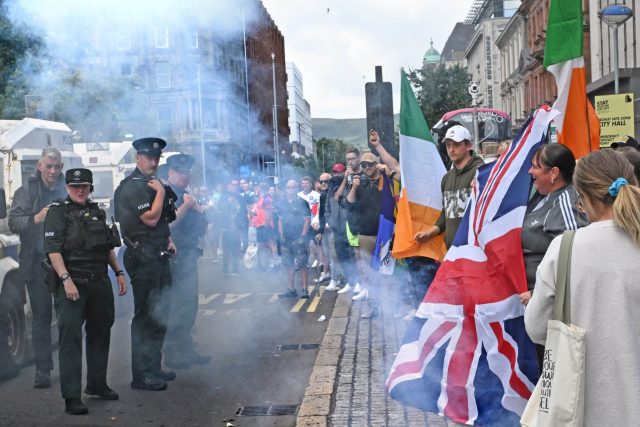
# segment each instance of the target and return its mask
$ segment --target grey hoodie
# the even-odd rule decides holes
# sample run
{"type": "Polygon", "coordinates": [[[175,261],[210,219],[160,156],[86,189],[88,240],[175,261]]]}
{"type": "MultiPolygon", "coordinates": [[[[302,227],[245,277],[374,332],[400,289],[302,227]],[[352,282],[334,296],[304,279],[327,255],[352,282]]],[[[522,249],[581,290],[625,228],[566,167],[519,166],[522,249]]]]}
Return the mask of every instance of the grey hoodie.
{"type": "Polygon", "coordinates": [[[443,197],[443,209],[435,225],[445,234],[445,244],[448,250],[452,243],[465,211],[468,199],[471,193],[471,187],[477,168],[485,163],[483,160],[472,151],[472,158],[463,168],[459,170],[453,167],[443,176],[441,184],[441,190],[443,197]]]}

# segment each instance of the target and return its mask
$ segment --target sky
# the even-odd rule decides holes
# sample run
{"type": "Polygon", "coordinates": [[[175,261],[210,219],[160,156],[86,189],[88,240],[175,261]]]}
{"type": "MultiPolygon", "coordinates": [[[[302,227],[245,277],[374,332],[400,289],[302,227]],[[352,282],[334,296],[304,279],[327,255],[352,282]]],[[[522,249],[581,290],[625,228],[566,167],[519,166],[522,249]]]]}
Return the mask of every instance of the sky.
{"type": "Polygon", "coordinates": [[[463,22],[474,0],[385,0],[373,2],[369,0],[261,0],[284,36],[286,61],[295,63],[302,73],[304,96],[311,106],[311,117],[316,118],[361,118],[366,116],[364,89],[364,84],[375,80],[375,66],[382,65],[384,81],[392,82],[394,93],[394,112],[399,111],[399,90],[400,68],[419,68],[424,54],[432,38],[437,51],[441,51],[456,22],[463,22]]]}

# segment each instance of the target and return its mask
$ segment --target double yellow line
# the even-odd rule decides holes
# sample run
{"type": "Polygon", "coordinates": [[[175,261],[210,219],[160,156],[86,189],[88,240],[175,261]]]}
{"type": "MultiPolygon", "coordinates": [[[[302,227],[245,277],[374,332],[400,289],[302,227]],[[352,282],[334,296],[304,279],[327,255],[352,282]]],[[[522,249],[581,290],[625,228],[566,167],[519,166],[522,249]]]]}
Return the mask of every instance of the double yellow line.
{"type": "Polygon", "coordinates": [[[315,312],[320,302],[321,298],[326,286],[308,286],[308,290],[311,298],[312,294],[314,298],[304,299],[299,299],[297,303],[293,306],[290,312],[294,313],[296,312],[300,312],[303,306],[309,301],[310,301],[306,309],[307,313],[315,312]],[[318,288],[317,292],[314,294],[315,289],[318,288]]]}

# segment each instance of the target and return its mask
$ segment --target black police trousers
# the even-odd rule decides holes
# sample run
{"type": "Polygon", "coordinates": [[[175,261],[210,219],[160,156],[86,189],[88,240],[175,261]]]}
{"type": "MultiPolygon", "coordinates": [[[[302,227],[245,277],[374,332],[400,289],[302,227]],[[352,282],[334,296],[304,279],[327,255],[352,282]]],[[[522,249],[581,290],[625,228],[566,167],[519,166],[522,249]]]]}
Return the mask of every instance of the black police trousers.
{"type": "Polygon", "coordinates": [[[79,280],[73,280],[79,292],[79,299],[74,301],[69,300],[62,285],[57,286],[54,293],[56,314],[59,331],[59,363],[61,392],[64,399],[81,398],[82,368],[82,326],[85,325],[86,344],[87,387],[97,390],[104,390],[107,386],[106,378],[109,353],[111,328],[114,322],[114,299],[112,287],[109,278],[105,275],[83,283],[79,280]]]}
{"type": "Polygon", "coordinates": [[[175,357],[194,348],[191,332],[196,320],[198,309],[198,260],[200,253],[199,248],[183,249],[178,247],[178,256],[171,260],[172,277],[170,311],[164,346],[165,355],[175,357]]]}
{"type": "Polygon", "coordinates": [[[46,285],[44,279],[44,274],[40,265],[26,265],[23,267],[33,269],[27,274],[26,287],[29,297],[32,313],[32,340],[35,357],[35,366],[37,371],[48,371],[53,369],[51,327],[52,329],[52,310],[53,304],[51,291],[46,285]]]}
{"type": "Polygon", "coordinates": [[[161,248],[155,246],[142,244],[137,250],[127,248],[124,255],[124,265],[130,277],[134,300],[134,315],[131,326],[132,372],[133,379],[139,381],[161,370],[162,349],[166,331],[170,300],[171,273],[168,259],[160,257],[161,248]]]}

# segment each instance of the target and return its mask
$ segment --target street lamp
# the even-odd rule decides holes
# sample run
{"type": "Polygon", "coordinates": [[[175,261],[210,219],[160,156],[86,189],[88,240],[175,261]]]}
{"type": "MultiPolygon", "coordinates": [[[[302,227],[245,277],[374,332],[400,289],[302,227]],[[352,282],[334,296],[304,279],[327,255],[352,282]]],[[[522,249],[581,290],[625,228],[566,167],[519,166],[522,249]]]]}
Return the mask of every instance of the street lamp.
{"type": "Polygon", "coordinates": [[[619,94],[619,81],[618,58],[618,27],[621,25],[633,16],[633,11],[625,5],[617,4],[612,4],[601,9],[598,13],[599,18],[612,29],[614,30],[614,80],[615,94],[619,94]]]}
{"type": "Polygon", "coordinates": [[[273,131],[274,145],[275,159],[274,157],[275,165],[275,177],[274,182],[278,187],[279,183],[280,169],[279,152],[278,129],[277,106],[276,85],[275,62],[275,53],[271,52],[272,66],[273,92],[273,131]]]}

